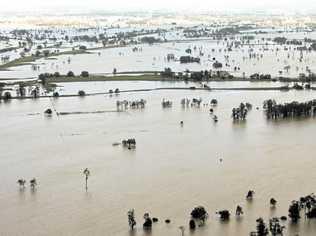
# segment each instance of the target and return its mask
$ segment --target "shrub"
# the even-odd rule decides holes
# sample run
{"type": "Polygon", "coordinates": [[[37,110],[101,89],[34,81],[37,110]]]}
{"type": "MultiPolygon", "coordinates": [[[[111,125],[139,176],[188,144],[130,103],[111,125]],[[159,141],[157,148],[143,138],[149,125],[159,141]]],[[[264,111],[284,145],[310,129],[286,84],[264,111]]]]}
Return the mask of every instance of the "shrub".
{"type": "Polygon", "coordinates": [[[192,218],[195,219],[201,220],[204,221],[207,219],[208,215],[208,214],[204,207],[203,206],[199,206],[197,207],[196,207],[192,210],[191,215],[192,218]]]}
{"type": "Polygon", "coordinates": [[[78,92],[79,97],[80,95],[81,97],[86,95],[85,92],[86,91],[80,90],[78,92]]]}
{"type": "Polygon", "coordinates": [[[83,45],[81,45],[80,47],[79,45],[79,50],[87,50],[87,47],[83,45]]]}
{"type": "Polygon", "coordinates": [[[67,74],[67,77],[74,77],[75,76],[73,72],[71,71],[70,70],[67,74]]]}
{"type": "Polygon", "coordinates": [[[87,71],[82,71],[81,74],[82,77],[89,77],[89,72],[87,71]]]}

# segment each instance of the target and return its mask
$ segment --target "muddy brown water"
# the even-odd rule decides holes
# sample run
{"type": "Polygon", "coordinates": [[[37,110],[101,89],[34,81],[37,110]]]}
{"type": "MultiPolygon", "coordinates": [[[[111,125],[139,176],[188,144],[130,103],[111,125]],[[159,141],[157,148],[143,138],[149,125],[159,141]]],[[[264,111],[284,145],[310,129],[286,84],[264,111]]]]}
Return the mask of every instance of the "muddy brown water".
{"type": "MultiPolygon", "coordinates": [[[[179,225],[186,226],[185,235],[208,236],[247,235],[257,227],[255,220],[261,216],[267,222],[269,217],[286,215],[290,201],[311,193],[315,190],[316,182],[315,140],[316,122],[314,118],[280,121],[267,121],[263,115],[262,102],[269,97],[281,102],[296,100],[302,101],[316,98],[316,93],[312,91],[226,91],[217,91],[158,91],[122,94],[117,97],[102,96],[62,98],[52,101],[58,111],[82,111],[113,110],[117,99],[147,99],[146,109],[117,113],[83,114],[46,117],[42,112],[52,104],[50,99],[30,100],[15,100],[8,103],[0,103],[0,126],[1,134],[0,157],[0,235],[181,235],[179,225]],[[183,98],[201,97],[207,103],[214,97],[220,102],[214,110],[220,121],[215,124],[208,113],[209,107],[182,109],[179,101],[183,98]],[[193,234],[188,229],[190,211],[197,205],[204,205],[210,216],[205,226],[197,229],[193,234]],[[231,119],[231,109],[243,101],[252,103],[254,108],[249,114],[246,122],[233,123],[231,119]],[[238,219],[232,216],[230,222],[221,222],[215,212],[224,209],[234,212],[238,203],[243,207],[245,215],[238,219]],[[39,184],[36,191],[31,191],[29,186],[20,191],[16,183],[18,178],[29,179],[37,177],[39,184]],[[149,212],[152,217],[159,217],[159,222],[154,224],[151,232],[144,232],[142,228],[144,212],[149,212]],[[137,150],[129,150],[111,144],[133,136],[137,142],[137,150]],[[130,232],[127,221],[127,210],[135,208],[137,224],[134,232],[130,232]],[[87,166],[91,172],[86,193],[84,186],[85,179],[82,172],[87,166]],[[162,97],[173,101],[173,108],[162,109],[161,104],[162,97]],[[255,190],[255,199],[250,203],[245,201],[245,195],[249,189],[255,190]],[[278,202],[275,210],[270,209],[269,200],[273,196],[278,202]],[[163,223],[166,218],[172,219],[169,225],[163,223]],[[181,120],[185,121],[183,128],[178,124],[181,120]]],[[[295,226],[287,221],[285,235],[316,235],[316,221],[303,219],[295,226]]]]}

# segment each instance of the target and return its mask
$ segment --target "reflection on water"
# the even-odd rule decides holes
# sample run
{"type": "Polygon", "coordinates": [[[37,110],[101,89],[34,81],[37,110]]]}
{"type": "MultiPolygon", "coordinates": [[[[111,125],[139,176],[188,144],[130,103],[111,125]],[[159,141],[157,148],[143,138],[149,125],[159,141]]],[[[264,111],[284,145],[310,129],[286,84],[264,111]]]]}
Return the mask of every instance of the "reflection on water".
{"type": "MultiPolygon", "coordinates": [[[[142,98],[148,101],[143,111],[129,110],[125,113],[82,114],[47,118],[42,112],[52,105],[50,99],[28,100],[17,100],[0,104],[1,154],[0,159],[1,177],[0,196],[0,235],[36,235],[149,235],[142,228],[144,212],[149,212],[151,216],[159,218],[159,222],[154,224],[151,235],[180,235],[179,225],[186,226],[185,235],[246,235],[256,227],[256,219],[261,216],[267,221],[269,217],[286,215],[291,201],[314,191],[316,185],[314,147],[315,119],[279,121],[266,121],[263,115],[262,102],[269,97],[281,102],[296,100],[301,101],[315,99],[314,91],[290,91],[286,93],[275,91],[238,91],[220,92],[198,91],[162,91],[119,94],[119,100],[133,100],[142,98]],[[209,114],[209,106],[182,110],[180,100],[186,98],[201,97],[206,103],[215,97],[219,102],[214,112],[220,120],[215,125],[209,114]],[[198,205],[204,205],[210,216],[206,225],[190,233],[188,226],[191,210],[198,205]],[[246,101],[261,109],[249,112],[246,122],[233,123],[230,110],[242,101],[246,101]],[[226,208],[233,214],[238,204],[243,207],[244,215],[235,219],[233,215],[228,223],[221,222],[215,212],[226,208]],[[31,179],[35,177],[40,182],[33,193],[28,186],[22,192],[16,184],[18,178],[31,179]],[[136,138],[137,148],[132,151],[111,144],[127,138],[136,138]],[[127,210],[135,208],[137,225],[134,233],[129,230],[127,219],[127,210]],[[87,193],[82,173],[83,168],[89,168],[91,174],[87,193]],[[162,110],[161,101],[164,96],[173,102],[173,108],[162,110]],[[256,193],[252,202],[245,201],[248,189],[254,189],[256,193]],[[271,210],[269,201],[272,196],[278,201],[276,208],[271,210]],[[171,224],[164,223],[165,219],[171,219],[171,224]],[[178,124],[181,120],[185,121],[183,127],[178,124]],[[26,114],[41,113],[32,117],[26,114]]],[[[62,98],[53,101],[57,111],[90,111],[115,109],[118,97],[101,96],[62,98]]],[[[286,235],[314,235],[316,231],[316,221],[301,219],[297,226],[286,222],[286,235]]]]}

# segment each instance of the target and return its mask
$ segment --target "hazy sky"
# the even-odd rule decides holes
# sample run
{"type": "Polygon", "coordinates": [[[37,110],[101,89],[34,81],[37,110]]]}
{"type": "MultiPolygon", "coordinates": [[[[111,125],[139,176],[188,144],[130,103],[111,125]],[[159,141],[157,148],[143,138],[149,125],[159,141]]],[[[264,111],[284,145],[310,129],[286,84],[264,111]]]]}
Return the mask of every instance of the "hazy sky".
{"type": "Polygon", "coordinates": [[[197,11],[202,10],[208,11],[239,10],[250,10],[254,9],[259,10],[277,10],[306,11],[316,10],[316,0],[83,0],[7,0],[0,0],[1,6],[0,11],[9,11],[16,10],[20,11],[27,10],[31,10],[35,11],[39,9],[44,9],[57,8],[69,11],[72,9],[81,9],[114,10],[136,10],[159,9],[181,10],[188,9],[197,11]]]}

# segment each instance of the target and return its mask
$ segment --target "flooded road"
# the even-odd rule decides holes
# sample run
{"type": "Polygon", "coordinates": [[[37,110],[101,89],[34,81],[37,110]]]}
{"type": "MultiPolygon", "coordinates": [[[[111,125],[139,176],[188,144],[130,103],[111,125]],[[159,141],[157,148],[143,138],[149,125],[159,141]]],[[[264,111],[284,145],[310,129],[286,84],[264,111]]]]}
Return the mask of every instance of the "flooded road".
{"type": "MultiPolygon", "coordinates": [[[[314,136],[316,132],[316,119],[266,121],[261,105],[265,99],[272,98],[278,102],[305,101],[315,98],[315,91],[238,91],[220,92],[198,91],[162,91],[128,93],[115,96],[100,96],[29,100],[16,100],[6,103],[0,103],[0,123],[1,135],[0,158],[0,219],[0,235],[181,235],[179,225],[186,225],[185,235],[208,236],[247,235],[256,228],[256,218],[263,217],[267,224],[269,217],[287,215],[290,201],[314,192],[316,184],[314,145],[314,136]],[[116,100],[134,100],[143,98],[148,101],[144,110],[127,110],[126,112],[59,116],[48,117],[43,115],[44,109],[54,106],[58,112],[116,110],[116,100]],[[210,106],[182,109],[180,99],[201,97],[208,104],[213,97],[219,101],[218,106],[214,110],[220,122],[214,123],[209,114],[210,106]],[[202,204],[207,210],[210,216],[205,226],[190,232],[188,226],[191,209],[202,204]],[[254,108],[249,114],[246,122],[233,123],[230,110],[241,102],[251,102],[254,108]],[[242,205],[245,214],[239,220],[233,216],[229,222],[221,222],[215,212],[219,210],[227,209],[234,213],[237,205],[242,205]],[[153,217],[159,217],[159,222],[154,224],[151,234],[142,230],[143,215],[146,211],[153,217]],[[39,183],[36,191],[31,191],[28,185],[24,191],[15,184],[18,178],[29,179],[36,177],[39,183]],[[137,150],[129,150],[112,144],[128,138],[136,138],[137,150]],[[134,232],[128,231],[127,210],[135,208],[137,225],[134,232]],[[89,190],[85,192],[83,170],[86,166],[92,172],[88,182],[89,190]],[[173,101],[173,108],[163,109],[161,105],[162,97],[173,101]],[[254,200],[250,203],[244,199],[249,188],[255,191],[254,200]],[[271,196],[278,201],[276,209],[272,210],[269,203],[271,196]],[[171,220],[169,226],[163,222],[166,218],[171,220]],[[178,125],[182,119],[185,126],[178,125]]],[[[295,226],[286,221],[285,235],[314,235],[316,231],[316,221],[303,219],[295,226]]],[[[101,87],[106,90],[116,87],[111,83],[101,87]]],[[[140,87],[136,81],[132,87],[140,87]]]]}

